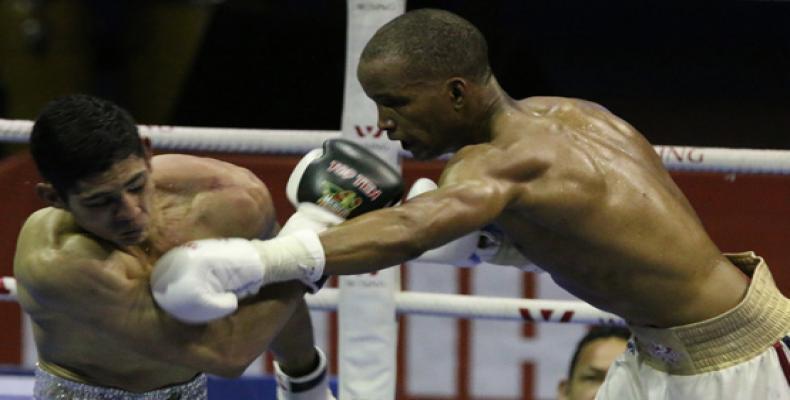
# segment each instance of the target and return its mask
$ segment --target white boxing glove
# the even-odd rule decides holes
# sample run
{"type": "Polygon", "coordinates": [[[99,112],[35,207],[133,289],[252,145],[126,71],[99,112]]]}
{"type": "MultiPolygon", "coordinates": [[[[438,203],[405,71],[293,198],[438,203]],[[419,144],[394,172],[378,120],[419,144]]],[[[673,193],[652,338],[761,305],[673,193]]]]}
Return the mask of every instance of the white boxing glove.
{"type": "Polygon", "coordinates": [[[153,297],[159,306],[175,318],[188,323],[202,323],[229,315],[238,308],[238,300],[257,293],[262,285],[297,279],[313,282],[320,280],[323,274],[324,260],[323,248],[316,233],[308,230],[301,230],[291,234],[266,241],[235,238],[231,239],[207,239],[190,242],[170,250],[156,262],[150,280],[153,297]]]}
{"type": "Polygon", "coordinates": [[[172,249],[157,261],[150,279],[152,293],[155,300],[165,311],[183,322],[198,323],[220,318],[235,311],[238,305],[238,298],[257,292],[263,280],[264,270],[259,255],[248,239],[221,239],[196,241],[172,249]],[[210,258],[211,264],[205,264],[210,258]]]}

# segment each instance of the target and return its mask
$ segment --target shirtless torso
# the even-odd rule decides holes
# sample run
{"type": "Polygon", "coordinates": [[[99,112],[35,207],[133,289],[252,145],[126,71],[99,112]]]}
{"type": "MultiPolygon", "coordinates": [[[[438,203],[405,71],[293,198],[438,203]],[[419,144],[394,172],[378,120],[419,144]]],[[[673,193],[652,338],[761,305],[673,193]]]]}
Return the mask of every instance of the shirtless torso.
{"type": "MultiPolygon", "coordinates": [[[[404,253],[411,257],[492,222],[501,227],[524,255],[549,273],[563,287],[591,304],[622,316],[634,324],[666,327],[708,319],[737,305],[749,285],[746,276],[724,258],[709,237],[688,201],[671,179],[651,145],[634,128],[594,102],[565,98],[536,97],[502,104],[489,123],[490,140],[462,147],[450,160],[435,192],[424,194],[399,207],[372,213],[325,232],[321,237],[327,252],[327,273],[336,274],[366,272],[372,264],[389,265],[403,261],[404,253]],[[383,232],[374,245],[353,232],[368,232],[372,230],[383,232]]],[[[396,139],[413,141],[404,118],[389,134],[396,139]]],[[[399,118],[405,111],[382,107],[379,118],[399,118]]]]}
{"type": "MultiPolygon", "coordinates": [[[[191,240],[213,237],[267,237],[275,226],[274,211],[266,187],[249,171],[221,161],[184,155],[164,155],[153,157],[150,181],[153,191],[147,237],[139,244],[121,247],[88,233],[77,225],[71,213],[52,207],[37,211],[26,222],[19,237],[15,263],[15,274],[19,283],[19,302],[31,317],[41,367],[51,373],[77,381],[133,391],[146,391],[187,381],[201,371],[232,374],[244,366],[244,360],[232,360],[243,352],[260,345],[281,325],[282,321],[241,333],[233,329],[235,325],[245,323],[242,316],[200,326],[189,326],[173,320],[154,305],[149,288],[149,277],[154,261],[168,249],[191,240]]],[[[289,315],[301,290],[275,290],[259,296],[261,300],[280,297],[291,301],[262,302],[257,313],[289,315]]],[[[138,170],[133,166],[114,171],[95,182],[100,188],[112,188],[138,170]]]]}
{"type": "MultiPolygon", "coordinates": [[[[596,104],[578,100],[558,98],[529,98],[518,103],[519,112],[494,129],[501,132],[489,145],[476,146],[459,155],[459,159],[476,163],[475,169],[489,163],[487,174],[507,181],[517,193],[495,220],[528,258],[549,271],[556,282],[586,301],[624,317],[634,324],[648,324],[666,327],[703,320],[722,313],[736,305],[748,288],[748,280],[738,269],[727,261],[709,238],[691,206],[667,173],[651,145],[631,126],[596,104]],[[491,159],[508,160],[491,164],[491,159]]],[[[449,174],[465,175],[466,167],[457,173],[451,166],[449,174]]]]}

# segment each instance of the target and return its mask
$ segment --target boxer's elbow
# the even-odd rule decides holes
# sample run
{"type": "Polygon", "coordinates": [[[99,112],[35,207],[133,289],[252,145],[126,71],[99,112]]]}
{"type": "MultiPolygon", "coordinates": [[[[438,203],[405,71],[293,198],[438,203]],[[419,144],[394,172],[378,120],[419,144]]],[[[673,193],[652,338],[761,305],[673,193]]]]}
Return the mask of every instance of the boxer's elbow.
{"type": "Polygon", "coordinates": [[[212,362],[210,364],[204,371],[204,372],[226,378],[237,378],[241,376],[258,355],[253,356],[249,355],[241,354],[226,353],[216,352],[212,362]]]}
{"type": "MultiPolygon", "coordinates": [[[[200,365],[192,365],[199,368],[204,372],[228,378],[234,378],[240,376],[268,346],[271,340],[256,340],[254,346],[248,337],[241,337],[232,330],[212,330],[212,324],[208,324],[209,329],[204,332],[204,336],[192,345],[188,350],[200,365]]],[[[223,324],[227,328],[230,324],[223,324]]]]}

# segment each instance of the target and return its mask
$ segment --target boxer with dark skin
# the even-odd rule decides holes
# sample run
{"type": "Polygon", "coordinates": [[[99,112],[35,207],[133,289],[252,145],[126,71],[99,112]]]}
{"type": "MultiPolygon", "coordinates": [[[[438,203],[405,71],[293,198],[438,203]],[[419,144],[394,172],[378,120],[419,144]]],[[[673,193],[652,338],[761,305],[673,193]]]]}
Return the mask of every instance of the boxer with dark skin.
{"type": "Polygon", "coordinates": [[[320,235],[326,254],[325,275],[358,274],[401,263],[489,223],[499,226],[527,258],[550,273],[558,284],[593,305],[620,315],[635,324],[667,327],[711,318],[737,305],[748,287],[748,278],[723,256],[706,232],[688,201],[672,180],[652,146],[633,127],[598,104],[578,99],[553,97],[509,98],[490,71],[481,36],[458,27],[457,17],[442,11],[422,10],[383,27],[364,48],[357,75],[367,95],[378,104],[378,126],[421,160],[455,151],[441,177],[438,190],[417,197],[398,207],[376,211],[328,230],[320,235]],[[432,20],[436,36],[457,35],[439,44],[422,44],[410,25],[422,24],[424,20],[432,20]],[[412,47],[453,46],[447,53],[464,55],[460,60],[442,61],[431,59],[431,51],[417,52],[412,47]],[[457,26],[449,32],[442,32],[443,26],[457,26]]]}
{"type": "Polygon", "coordinates": [[[272,200],[266,186],[248,170],[216,159],[172,154],[152,157],[148,140],[138,138],[135,124],[126,112],[106,101],[79,95],[58,99],[47,107],[37,121],[31,141],[34,157],[43,176],[48,179],[36,187],[40,196],[49,206],[30,215],[20,233],[14,263],[20,305],[32,318],[40,368],[50,374],[92,386],[141,393],[188,382],[201,372],[238,377],[254,359],[271,347],[284,370],[298,376],[314,367],[315,355],[309,316],[303,299],[304,287],[296,282],[283,283],[246,300],[235,315],[205,324],[187,324],[176,320],[157,307],[150,292],[149,278],[155,261],[168,249],[191,240],[223,236],[253,238],[270,238],[277,228],[272,200]],[[108,156],[86,157],[99,151],[108,156]]]}

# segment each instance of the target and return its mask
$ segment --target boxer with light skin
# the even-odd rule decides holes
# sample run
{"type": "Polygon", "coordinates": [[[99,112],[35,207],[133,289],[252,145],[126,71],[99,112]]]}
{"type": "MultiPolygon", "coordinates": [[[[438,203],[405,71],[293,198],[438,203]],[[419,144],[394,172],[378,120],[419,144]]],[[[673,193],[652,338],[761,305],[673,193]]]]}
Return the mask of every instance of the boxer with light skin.
{"type": "Polygon", "coordinates": [[[620,327],[596,326],[586,333],[576,346],[571,360],[567,377],[558,384],[557,400],[593,400],[606,375],[609,368],[612,364],[626,349],[627,342],[631,334],[626,328],[620,327]]]}
{"type": "MultiPolygon", "coordinates": [[[[534,264],[547,271],[558,284],[592,305],[627,319],[637,345],[614,365],[597,397],[604,399],[663,399],[666,392],[677,398],[790,398],[789,377],[781,368],[789,353],[790,301],[778,291],[763,259],[750,252],[724,255],[710,238],[692,207],[668,173],[651,145],[635,128],[598,104],[580,99],[553,97],[510,98],[489,68],[485,38],[472,24],[449,12],[425,9],[406,13],[380,28],[364,48],[357,71],[361,86],[378,107],[378,126],[421,160],[453,152],[436,189],[423,192],[401,205],[366,214],[320,232],[251,244],[260,257],[259,265],[232,265],[204,253],[182,272],[199,276],[217,269],[246,274],[253,267],[264,284],[293,278],[316,280],[322,275],[362,274],[414,259],[429,251],[445,253],[447,261],[472,255],[479,249],[459,247],[457,241],[493,227],[504,235],[490,263],[520,266],[534,264]]],[[[176,253],[167,263],[189,262],[176,253]]],[[[196,296],[211,296],[196,288],[196,296]]]]}
{"type": "MultiPolygon", "coordinates": [[[[238,376],[262,353],[272,348],[280,371],[296,376],[305,375],[326,364],[322,354],[314,348],[311,321],[303,299],[304,285],[288,281],[244,300],[235,315],[208,323],[178,321],[156,307],[148,281],[155,261],[167,250],[191,240],[216,237],[268,238],[278,229],[271,197],[265,185],[248,170],[219,160],[174,154],[151,157],[149,140],[140,138],[130,114],[110,102],[78,94],[58,99],[48,105],[36,121],[31,138],[31,151],[44,181],[35,187],[39,195],[49,206],[30,215],[20,232],[14,264],[20,306],[31,316],[38,355],[35,391],[37,399],[88,398],[207,398],[204,372],[229,377],[238,376]]],[[[325,380],[321,396],[279,395],[280,399],[327,399],[325,380]]]]}

